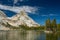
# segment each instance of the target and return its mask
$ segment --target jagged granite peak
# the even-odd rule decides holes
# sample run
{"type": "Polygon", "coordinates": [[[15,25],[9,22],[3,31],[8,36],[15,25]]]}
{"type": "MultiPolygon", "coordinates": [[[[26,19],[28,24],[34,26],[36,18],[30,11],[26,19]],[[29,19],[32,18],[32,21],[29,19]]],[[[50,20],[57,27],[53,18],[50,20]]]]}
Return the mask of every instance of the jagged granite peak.
{"type": "Polygon", "coordinates": [[[25,11],[20,11],[20,13],[18,13],[9,19],[12,21],[8,21],[9,24],[13,26],[26,25],[29,27],[34,27],[41,26],[33,20],[31,20],[33,19],[29,17],[25,11]]]}
{"type": "Polygon", "coordinates": [[[20,13],[18,13],[15,15],[11,17],[7,17],[4,13],[5,12],[0,11],[0,16],[3,18],[0,18],[0,25],[2,23],[7,24],[7,23],[12,26],[19,27],[19,25],[25,25],[29,27],[34,27],[41,26],[39,24],[35,22],[32,18],[31,19],[25,11],[20,11],[20,13]]]}

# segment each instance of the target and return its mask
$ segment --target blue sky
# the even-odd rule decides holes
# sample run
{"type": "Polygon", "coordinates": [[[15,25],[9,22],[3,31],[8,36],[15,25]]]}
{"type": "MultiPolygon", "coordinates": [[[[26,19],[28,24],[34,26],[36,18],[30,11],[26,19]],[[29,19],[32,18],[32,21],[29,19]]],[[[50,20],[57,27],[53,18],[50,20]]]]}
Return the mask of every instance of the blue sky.
{"type": "MultiPolygon", "coordinates": [[[[29,13],[28,15],[34,20],[38,23],[42,25],[44,25],[45,21],[50,17],[51,21],[52,20],[55,18],[57,21],[57,23],[60,23],[60,0],[0,0],[0,4],[2,5],[14,7],[13,6],[21,7],[19,6],[29,6],[38,8],[38,9],[33,15],[33,12],[29,13]]],[[[4,10],[2,9],[7,15],[8,16],[10,17],[16,14],[15,12],[8,10],[4,10]]]]}

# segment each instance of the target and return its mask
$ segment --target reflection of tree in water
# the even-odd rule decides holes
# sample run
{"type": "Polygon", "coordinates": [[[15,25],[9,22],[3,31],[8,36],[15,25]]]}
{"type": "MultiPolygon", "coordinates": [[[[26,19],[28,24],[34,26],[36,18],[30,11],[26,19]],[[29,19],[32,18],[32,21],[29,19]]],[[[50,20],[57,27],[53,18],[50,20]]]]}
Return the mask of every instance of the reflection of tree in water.
{"type": "Polygon", "coordinates": [[[60,40],[60,32],[58,32],[58,40],[60,40]]]}
{"type": "Polygon", "coordinates": [[[57,33],[49,33],[51,34],[46,34],[46,40],[58,40],[58,36],[57,33]]]}

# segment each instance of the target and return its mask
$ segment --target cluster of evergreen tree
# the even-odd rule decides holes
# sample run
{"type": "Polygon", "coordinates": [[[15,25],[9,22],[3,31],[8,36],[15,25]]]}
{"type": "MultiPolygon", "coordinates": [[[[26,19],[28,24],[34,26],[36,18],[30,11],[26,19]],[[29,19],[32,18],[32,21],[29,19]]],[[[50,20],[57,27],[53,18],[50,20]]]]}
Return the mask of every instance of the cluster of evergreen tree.
{"type": "Polygon", "coordinates": [[[56,19],[54,19],[51,21],[50,22],[50,17],[47,21],[46,19],[46,30],[56,31],[57,30],[57,26],[56,19]]]}

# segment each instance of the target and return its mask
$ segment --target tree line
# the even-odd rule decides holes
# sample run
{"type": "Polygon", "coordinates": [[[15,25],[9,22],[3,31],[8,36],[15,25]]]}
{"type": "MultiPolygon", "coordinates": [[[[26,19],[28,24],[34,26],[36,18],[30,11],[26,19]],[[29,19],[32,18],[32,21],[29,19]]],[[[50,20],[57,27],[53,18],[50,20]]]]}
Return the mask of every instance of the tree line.
{"type": "Polygon", "coordinates": [[[56,23],[56,19],[53,19],[51,22],[50,18],[46,20],[45,25],[45,29],[51,31],[56,31],[60,30],[60,24],[58,24],[56,23]]]}

